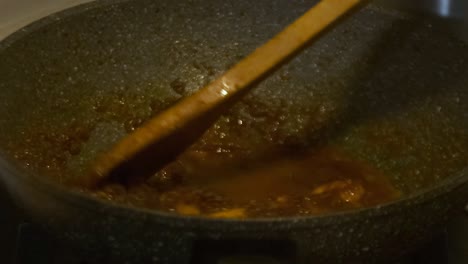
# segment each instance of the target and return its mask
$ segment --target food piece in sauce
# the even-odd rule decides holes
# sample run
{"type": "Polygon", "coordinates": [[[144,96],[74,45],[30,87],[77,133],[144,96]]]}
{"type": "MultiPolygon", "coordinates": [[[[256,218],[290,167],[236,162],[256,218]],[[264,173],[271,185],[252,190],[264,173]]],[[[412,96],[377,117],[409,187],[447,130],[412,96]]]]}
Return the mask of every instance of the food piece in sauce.
{"type": "Polygon", "coordinates": [[[365,190],[361,183],[354,182],[349,179],[345,180],[334,181],[330,183],[324,184],[314,189],[312,192],[313,195],[322,195],[328,193],[335,192],[335,197],[339,197],[343,202],[355,204],[359,204],[365,193],[365,190]]]}
{"type": "Polygon", "coordinates": [[[351,203],[358,204],[362,198],[365,192],[364,187],[363,189],[362,185],[356,184],[357,185],[352,185],[340,192],[340,196],[343,201],[351,203]]]}
{"type": "Polygon", "coordinates": [[[246,213],[244,208],[233,208],[235,209],[230,209],[221,211],[219,212],[213,213],[207,216],[214,218],[244,218],[246,217],[246,213]]]}
{"type": "Polygon", "coordinates": [[[196,206],[185,204],[179,204],[176,208],[177,213],[184,215],[200,215],[200,211],[196,206]]]}
{"type": "Polygon", "coordinates": [[[277,197],[276,200],[277,203],[282,204],[286,203],[288,201],[288,197],[284,195],[277,197]]]}
{"type": "Polygon", "coordinates": [[[312,194],[317,195],[323,194],[323,193],[345,188],[347,185],[347,181],[333,181],[335,182],[328,183],[320,186],[316,188],[312,191],[312,194]]]}

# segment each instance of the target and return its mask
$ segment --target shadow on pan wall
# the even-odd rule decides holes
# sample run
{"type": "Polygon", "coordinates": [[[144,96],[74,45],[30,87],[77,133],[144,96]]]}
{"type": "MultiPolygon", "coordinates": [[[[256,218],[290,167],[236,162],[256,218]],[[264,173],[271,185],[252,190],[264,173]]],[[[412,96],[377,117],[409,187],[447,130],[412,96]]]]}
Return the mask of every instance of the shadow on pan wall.
{"type": "Polygon", "coordinates": [[[428,28],[424,22],[411,20],[409,21],[398,21],[388,30],[382,34],[382,38],[368,49],[368,54],[351,69],[355,71],[354,82],[348,83],[345,89],[352,91],[350,97],[346,98],[346,103],[336,116],[336,122],[329,122],[318,130],[310,129],[315,132],[310,135],[312,142],[323,141],[323,137],[332,139],[341,136],[352,125],[403,113],[413,104],[428,98],[436,98],[439,94],[461,91],[465,88],[459,84],[461,78],[465,80],[468,75],[468,45],[439,32],[445,30],[442,24],[436,24],[428,28]]]}

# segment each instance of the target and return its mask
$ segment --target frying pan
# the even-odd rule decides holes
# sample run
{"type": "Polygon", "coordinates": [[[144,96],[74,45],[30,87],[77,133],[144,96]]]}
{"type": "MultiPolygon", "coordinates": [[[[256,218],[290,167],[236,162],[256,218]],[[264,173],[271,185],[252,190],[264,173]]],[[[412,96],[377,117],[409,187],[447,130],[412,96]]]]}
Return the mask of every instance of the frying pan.
{"type": "MultiPolygon", "coordinates": [[[[298,144],[307,142],[308,146],[335,145],[351,153],[353,157],[368,161],[385,173],[403,194],[402,199],[375,207],[318,216],[237,220],[189,217],[119,205],[85,195],[66,186],[69,179],[79,177],[92,158],[150,116],[206,83],[277,32],[312,5],[314,1],[272,1],[216,0],[159,1],[140,0],[136,1],[100,1],[76,7],[40,20],[13,34],[0,44],[0,148],[2,153],[0,163],[2,179],[18,202],[32,217],[35,222],[89,256],[106,256],[99,262],[154,263],[217,263],[212,259],[204,259],[206,251],[219,254],[252,253],[240,250],[245,246],[259,255],[266,246],[275,249],[270,255],[281,263],[383,263],[409,251],[443,230],[444,224],[458,211],[462,211],[467,198],[468,104],[468,45],[446,33],[436,21],[384,9],[371,5],[356,13],[323,37],[315,44],[259,85],[245,100],[234,107],[226,116],[242,119],[245,129],[232,137],[252,148],[272,142],[264,132],[270,129],[280,131],[273,141],[292,140],[298,144]],[[267,122],[267,116],[278,117],[278,122],[267,122]]],[[[213,129],[228,129],[227,118],[223,117],[213,129]]]]}

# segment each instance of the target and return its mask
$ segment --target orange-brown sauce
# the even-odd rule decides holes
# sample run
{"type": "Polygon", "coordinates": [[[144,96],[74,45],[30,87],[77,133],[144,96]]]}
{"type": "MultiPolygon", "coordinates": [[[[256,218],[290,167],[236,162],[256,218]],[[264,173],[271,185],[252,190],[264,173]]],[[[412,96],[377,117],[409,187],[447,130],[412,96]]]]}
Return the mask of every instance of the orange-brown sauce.
{"type": "Polygon", "coordinates": [[[136,206],[172,212],[184,215],[199,215],[221,218],[276,217],[322,214],[337,211],[366,207],[388,202],[398,197],[399,193],[379,171],[364,162],[351,159],[335,148],[330,147],[293,156],[282,153],[276,153],[264,159],[244,160],[242,152],[226,154],[199,150],[188,151],[178,160],[153,177],[147,184],[131,187],[128,190],[119,185],[108,186],[103,190],[93,194],[99,197],[136,206]]]}
{"type": "MultiPolygon", "coordinates": [[[[114,121],[122,124],[129,131],[149,117],[137,115],[130,104],[108,104],[119,100],[109,100],[99,101],[100,108],[96,108],[96,115],[85,122],[74,121],[64,128],[55,128],[40,123],[32,126],[15,140],[8,143],[8,149],[14,158],[36,173],[48,177],[52,180],[99,198],[120,204],[163,211],[185,215],[195,215],[222,218],[279,217],[314,215],[372,206],[397,199],[400,195],[385,175],[365,161],[355,160],[350,155],[333,146],[305,151],[300,135],[284,133],[280,129],[288,119],[281,117],[288,113],[292,115],[309,115],[310,109],[300,109],[295,111],[287,104],[267,105],[261,100],[245,100],[241,108],[228,114],[229,122],[225,120],[220,126],[210,130],[190,149],[177,160],[144,183],[130,187],[114,183],[97,191],[83,190],[76,186],[70,186],[70,182],[77,182],[72,178],[80,176],[80,172],[68,168],[69,161],[83,155],[83,148],[100,122],[114,121]],[[246,119],[245,112],[252,117],[246,119]]],[[[156,113],[166,107],[167,102],[151,103],[151,109],[156,113]]]]}

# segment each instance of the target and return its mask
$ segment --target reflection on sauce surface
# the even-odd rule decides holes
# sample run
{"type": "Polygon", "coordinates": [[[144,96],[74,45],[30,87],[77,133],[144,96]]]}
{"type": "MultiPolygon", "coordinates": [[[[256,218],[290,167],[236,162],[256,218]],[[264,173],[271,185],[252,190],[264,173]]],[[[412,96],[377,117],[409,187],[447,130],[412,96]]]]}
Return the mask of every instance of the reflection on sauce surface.
{"type": "Polygon", "coordinates": [[[187,151],[178,161],[171,164],[152,178],[147,184],[126,189],[119,185],[107,186],[104,190],[92,194],[98,197],[130,205],[178,213],[184,215],[200,215],[221,218],[272,217],[313,215],[376,205],[398,198],[399,194],[384,175],[364,162],[350,159],[336,149],[329,147],[313,152],[292,156],[281,153],[270,155],[268,159],[256,160],[245,160],[243,152],[218,153],[210,151],[187,151]]]}

